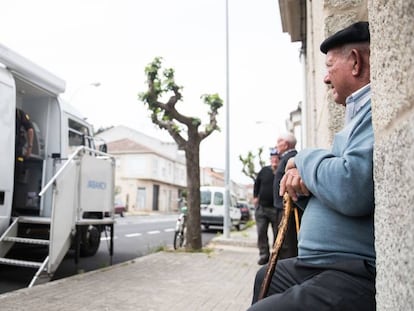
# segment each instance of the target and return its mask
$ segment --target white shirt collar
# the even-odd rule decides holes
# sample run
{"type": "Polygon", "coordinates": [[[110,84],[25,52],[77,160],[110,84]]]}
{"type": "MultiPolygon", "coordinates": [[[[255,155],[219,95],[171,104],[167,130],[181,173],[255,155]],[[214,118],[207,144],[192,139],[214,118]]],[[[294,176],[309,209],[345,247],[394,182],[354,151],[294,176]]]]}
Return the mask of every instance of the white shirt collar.
{"type": "Polygon", "coordinates": [[[349,123],[352,119],[365,104],[367,103],[371,96],[371,90],[370,83],[368,83],[368,84],[359,89],[346,98],[346,102],[345,121],[345,125],[349,123]]]}

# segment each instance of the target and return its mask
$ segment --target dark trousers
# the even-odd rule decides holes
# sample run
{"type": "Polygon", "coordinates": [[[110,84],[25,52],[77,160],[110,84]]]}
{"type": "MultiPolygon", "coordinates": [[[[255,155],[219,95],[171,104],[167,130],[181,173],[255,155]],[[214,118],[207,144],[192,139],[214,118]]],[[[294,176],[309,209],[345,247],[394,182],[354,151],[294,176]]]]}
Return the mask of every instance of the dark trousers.
{"type": "Polygon", "coordinates": [[[277,235],[279,221],[277,215],[277,210],[273,206],[267,207],[259,205],[255,212],[255,217],[258,239],[258,243],[259,253],[260,257],[269,257],[270,252],[269,249],[269,243],[268,232],[269,224],[273,225],[272,226],[273,236],[273,244],[275,240],[277,235]]]}
{"type": "Polygon", "coordinates": [[[24,208],[26,203],[26,195],[22,196],[22,185],[25,185],[25,174],[26,170],[25,163],[23,157],[17,157],[15,161],[14,178],[13,200],[13,208],[24,208]]]}
{"type": "Polygon", "coordinates": [[[277,262],[277,266],[271,281],[267,297],[258,302],[258,297],[265,274],[267,266],[264,266],[257,272],[254,287],[254,293],[252,305],[247,311],[288,310],[301,310],[305,311],[314,310],[322,311],[327,310],[360,311],[370,311],[376,309],[375,294],[375,270],[362,260],[349,260],[338,263],[327,265],[314,265],[308,264],[296,258],[289,258],[277,262]]]}

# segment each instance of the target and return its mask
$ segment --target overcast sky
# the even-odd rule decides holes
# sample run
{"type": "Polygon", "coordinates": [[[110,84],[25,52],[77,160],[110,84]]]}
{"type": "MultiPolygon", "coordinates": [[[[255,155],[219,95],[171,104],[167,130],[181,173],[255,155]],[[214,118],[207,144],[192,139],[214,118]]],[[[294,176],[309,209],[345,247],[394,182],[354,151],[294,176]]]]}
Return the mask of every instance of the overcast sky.
{"type": "MultiPolygon", "coordinates": [[[[165,66],[175,68],[177,83],[183,86],[184,101],[176,106],[178,110],[194,117],[207,118],[206,108],[200,99],[201,94],[217,93],[226,100],[226,55],[225,0],[14,0],[3,3],[0,15],[0,42],[65,80],[67,84],[66,91],[62,96],[86,116],[96,129],[102,126],[124,125],[166,141],[173,140],[167,132],[156,129],[149,119],[149,112],[137,98],[137,94],[146,90],[144,68],[156,56],[163,57],[165,66]],[[90,85],[96,82],[101,83],[98,88],[90,85]]],[[[228,0],[229,4],[230,98],[230,178],[238,182],[252,182],[241,172],[240,154],[244,155],[250,150],[255,151],[261,146],[267,147],[274,146],[278,133],[285,131],[285,121],[303,98],[302,65],[299,60],[300,43],[292,43],[288,34],[282,32],[277,0],[228,0]]],[[[219,120],[222,131],[211,135],[201,144],[201,165],[225,169],[225,134],[226,108],[222,107],[219,120]]]]}

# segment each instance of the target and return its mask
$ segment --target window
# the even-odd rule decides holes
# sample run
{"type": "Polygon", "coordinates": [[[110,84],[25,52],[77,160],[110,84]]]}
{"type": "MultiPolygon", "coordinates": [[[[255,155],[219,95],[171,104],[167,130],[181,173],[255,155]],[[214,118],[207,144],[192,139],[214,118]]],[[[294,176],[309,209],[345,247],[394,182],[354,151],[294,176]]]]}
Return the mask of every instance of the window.
{"type": "Polygon", "coordinates": [[[69,133],[69,146],[79,146],[84,145],[90,147],[92,147],[91,137],[90,136],[89,129],[84,125],[71,119],[68,119],[69,133]]]}
{"type": "Polygon", "coordinates": [[[214,195],[214,205],[223,205],[224,200],[223,193],[221,192],[215,192],[214,195]]]}
{"type": "Polygon", "coordinates": [[[211,204],[211,192],[209,191],[201,191],[200,196],[201,194],[201,200],[200,198],[201,204],[207,205],[211,204]]]}
{"type": "Polygon", "coordinates": [[[137,189],[136,204],[136,208],[140,210],[146,208],[146,188],[144,187],[138,187],[137,189]]]}

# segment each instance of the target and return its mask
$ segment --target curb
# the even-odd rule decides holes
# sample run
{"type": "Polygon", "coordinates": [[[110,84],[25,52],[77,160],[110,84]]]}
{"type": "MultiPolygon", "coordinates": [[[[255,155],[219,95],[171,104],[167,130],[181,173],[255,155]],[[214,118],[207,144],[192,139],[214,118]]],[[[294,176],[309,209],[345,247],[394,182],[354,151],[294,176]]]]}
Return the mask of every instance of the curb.
{"type": "Polygon", "coordinates": [[[239,240],[222,238],[217,238],[213,240],[209,243],[215,246],[221,245],[225,245],[236,246],[252,248],[256,248],[257,246],[256,242],[254,241],[239,240]]]}
{"type": "Polygon", "coordinates": [[[257,248],[257,238],[256,227],[252,226],[240,231],[232,232],[230,234],[230,238],[226,238],[223,236],[218,236],[212,239],[209,244],[212,244],[212,246],[226,245],[231,246],[236,246],[252,248],[257,248]]]}

